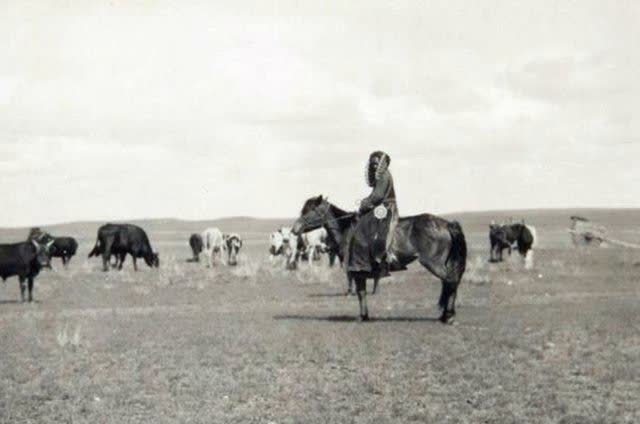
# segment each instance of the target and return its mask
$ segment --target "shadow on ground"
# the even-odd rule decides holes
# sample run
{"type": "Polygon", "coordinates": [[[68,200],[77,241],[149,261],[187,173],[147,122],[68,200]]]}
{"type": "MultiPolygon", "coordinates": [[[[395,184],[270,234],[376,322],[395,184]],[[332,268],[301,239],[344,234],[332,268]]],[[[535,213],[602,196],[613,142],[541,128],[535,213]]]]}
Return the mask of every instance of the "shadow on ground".
{"type": "MultiPolygon", "coordinates": [[[[272,318],[276,320],[312,321],[339,322],[354,322],[358,321],[358,317],[354,315],[319,316],[301,315],[277,315],[272,318]]],[[[439,322],[438,318],[432,317],[370,317],[369,322],[439,322]]]]}

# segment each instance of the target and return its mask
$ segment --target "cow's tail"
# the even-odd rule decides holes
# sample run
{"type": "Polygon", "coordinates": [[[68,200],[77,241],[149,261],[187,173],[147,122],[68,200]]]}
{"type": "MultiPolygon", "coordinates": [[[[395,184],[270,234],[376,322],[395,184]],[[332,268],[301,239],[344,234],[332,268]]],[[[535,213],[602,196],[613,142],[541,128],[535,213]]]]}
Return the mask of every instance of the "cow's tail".
{"type": "Polygon", "coordinates": [[[451,239],[451,246],[448,257],[446,262],[449,269],[449,279],[456,282],[459,282],[466,268],[467,248],[466,239],[461,226],[456,220],[448,223],[448,229],[451,239]]]}
{"type": "Polygon", "coordinates": [[[94,247],[88,255],[88,258],[90,258],[94,256],[99,256],[101,253],[101,247],[100,240],[101,239],[97,238],[96,243],[94,247]]]}

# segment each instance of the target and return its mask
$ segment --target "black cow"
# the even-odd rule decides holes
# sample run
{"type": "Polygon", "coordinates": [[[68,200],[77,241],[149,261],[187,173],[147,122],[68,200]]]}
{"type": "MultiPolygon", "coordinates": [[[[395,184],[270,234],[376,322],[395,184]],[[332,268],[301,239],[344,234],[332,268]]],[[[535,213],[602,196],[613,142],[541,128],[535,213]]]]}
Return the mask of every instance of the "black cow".
{"type": "Polygon", "coordinates": [[[77,252],[78,244],[76,240],[72,237],[54,237],[54,241],[51,247],[50,254],[51,257],[57,257],[61,258],[63,265],[66,266],[67,264],[76,253],[77,252]]]}
{"type": "Polygon", "coordinates": [[[490,240],[490,262],[501,262],[503,259],[503,250],[508,249],[510,256],[513,245],[515,245],[522,256],[526,258],[529,252],[531,252],[535,242],[535,228],[525,225],[524,220],[523,222],[503,225],[491,224],[489,236],[490,240]]]}
{"type": "Polygon", "coordinates": [[[189,244],[192,250],[193,254],[193,259],[189,260],[192,262],[199,262],[199,255],[203,249],[203,240],[201,234],[194,233],[190,235],[189,244]]]}
{"type": "Polygon", "coordinates": [[[78,246],[77,241],[71,237],[55,237],[38,227],[34,227],[30,229],[27,239],[27,241],[36,240],[40,240],[44,237],[50,240],[54,240],[54,241],[49,250],[49,254],[50,258],[57,257],[61,258],[64,266],[75,254],[78,246]]]}
{"type": "Polygon", "coordinates": [[[10,244],[0,244],[0,276],[4,282],[10,276],[18,276],[20,285],[21,295],[21,301],[25,301],[26,280],[28,283],[28,302],[33,301],[33,289],[34,279],[39,273],[42,268],[49,268],[50,264],[49,249],[53,243],[53,239],[42,236],[38,240],[34,240],[10,244]]]}
{"type": "Polygon", "coordinates": [[[159,267],[159,258],[157,253],[152,250],[148,237],[144,230],[136,225],[128,224],[111,224],[109,223],[102,226],[98,229],[96,244],[88,256],[89,258],[95,256],[101,255],[103,262],[103,271],[107,271],[110,257],[115,254],[118,259],[118,270],[122,269],[123,263],[127,254],[131,255],[133,259],[134,270],[137,271],[137,258],[143,258],[146,264],[150,267],[159,267]]]}

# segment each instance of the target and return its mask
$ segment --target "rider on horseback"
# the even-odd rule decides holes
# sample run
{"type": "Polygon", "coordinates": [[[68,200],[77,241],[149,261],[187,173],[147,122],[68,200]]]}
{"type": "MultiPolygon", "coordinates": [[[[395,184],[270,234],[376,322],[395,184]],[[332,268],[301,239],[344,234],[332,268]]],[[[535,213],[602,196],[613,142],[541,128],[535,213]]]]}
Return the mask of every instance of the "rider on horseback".
{"type": "Polygon", "coordinates": [[[388,155],[380,150],[370,154],[366,170],[366,182],[373,189],[371,194],[361,201],[360,207],[358,212],[359,218],[352,233],[349,244],[347,266],[348,271],[373,274],[383,277],[389,275],[389,266],[392,261],[388,252],[394,230],[398,220],[398,215],[393,180],[389,169],[390,159],[388,155]]]}

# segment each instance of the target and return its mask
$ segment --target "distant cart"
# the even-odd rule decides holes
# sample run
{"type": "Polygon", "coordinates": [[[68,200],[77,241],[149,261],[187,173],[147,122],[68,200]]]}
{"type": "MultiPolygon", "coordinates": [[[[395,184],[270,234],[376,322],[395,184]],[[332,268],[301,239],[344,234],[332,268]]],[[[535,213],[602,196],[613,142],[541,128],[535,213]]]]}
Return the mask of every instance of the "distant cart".
{"type": "Polygon", "coordinates": [[[608,245],[613,245],[630,248],[640,248],[640,245],[614,239],[608,236],[606,227],[602,225],[592,222],[586,218],[581,216],[571,216],[571,228],[568,230],[571,236],[574,246],[605,247],[608,245]]]}

